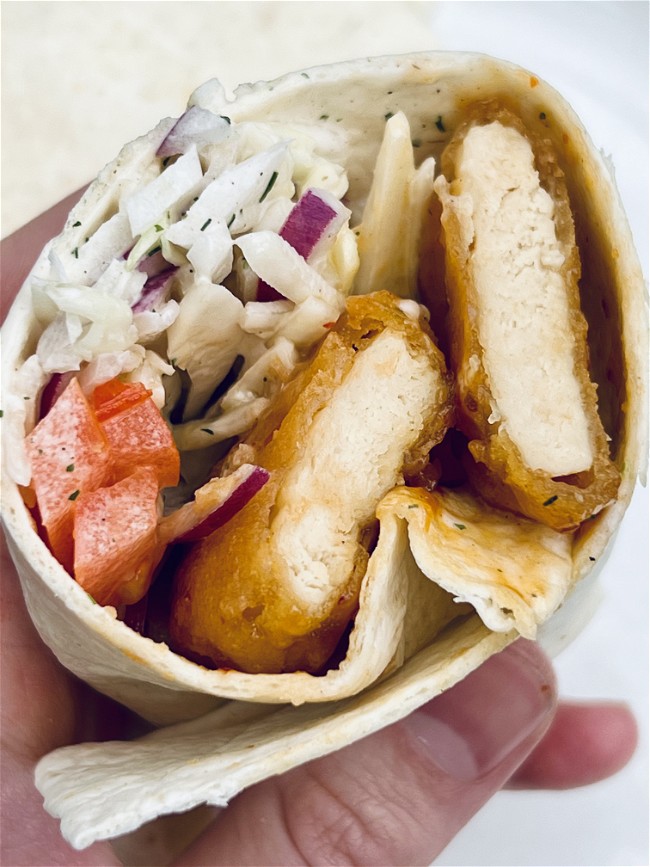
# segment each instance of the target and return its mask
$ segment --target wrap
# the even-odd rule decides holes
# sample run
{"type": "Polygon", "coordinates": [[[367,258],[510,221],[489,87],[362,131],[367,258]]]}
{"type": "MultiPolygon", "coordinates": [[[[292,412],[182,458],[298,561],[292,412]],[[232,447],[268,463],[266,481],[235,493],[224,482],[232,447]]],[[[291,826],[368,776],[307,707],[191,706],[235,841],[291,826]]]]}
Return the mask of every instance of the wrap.
{"type": "MultiPolygon", "coordinates": [[[[3,330],[3,519],[31,618],[62,664],[91,685],[164,728],[132,743],[81,745],[58,750],[40,762],[36,782],[68,841],[78,847],[131,830],[151,818],[206,803],[221,804],[251,783],[328,752],[391,723],[453,684],[520,635],[533,639],[584,577],[599,571],[644,463],[646,326],[643,278],[610,169],[563,98],[528,71],[489,57],[458,52],[366,59],[296,72],[275,81],[241,86],[229,100],[215,80],[197,90],[181,120],[169,119],[122,150],[75,206],[61,235],[46,246],[17,298],[3,330]],[[28,488],[39,447],[31,433],[53,386],[62,389],[71,374],[88,396],[105,382],[139,381],[171,426],[182,457],[180,486],[166,489],[167,517],[154,523],[154,538],[181,537],[188,509],[203,520],[199,491],[218,508],[265,463],[273,437],[315,381],[314,356],[345,329],[345,317],[364,318],[371,306],[382,324],[357,334],[381,354],[374,365],[395,371],[394,347],[374,335],[415,333],[404,359],[435,359],[405,373],[416,403],[424,381],[432,403],[399,440],[404,455],[368,494],[291,473],[312,448],[311,463],[341,459],[327,440],[343,428],[335,413],[328,427],[313,428],[332,396],[294,423],[284,455],[290,468],[281,488],[294,519],[335,498],[326,515],[348,515],[345,535],[357,547],[342,585],[313,583],[332,547],[332,525],[321,514],[312,530],[320,551],[303,595],[334,587],[348,612],[316,660],[286,653],[264,664],[238,659],[233,645],[212,654],[213,641],[188,639],[184,605],[193,566],[184,566],[176,591],[179,609],[172,635],[139,634],[121,610],[139,588],[141,561],[128,579],[129,592],[98,605],[64,567],[69,551],[55,557],[39,533],[28,488]],[[597,411],[596,438],[609,481],[586,513],[557,523],[539,520],[560,496],[551,491],[533,511],[525,503],[529,485],[490,458],[503,427],[483,359],[474,360],[481,339],[462,302],[478,281],[464,267],[475,245],[462,245],[452,223],[464,206],[448,145],[488,103],[552,155],[551,173],[562,189],[554,198],[568,208],[571,308],[568,318],[588,380],[573,371],[597,411]],[[309,229],[290,235],[297,204],[312,193],[333,216],[300,251],[309,229]],[[359,514],[346,514],[359,499],[365,502],[359,514]]],[[[351,445],[349,466],[337,465],[338,479],[368,473],[392,442],[379,409],[374,427],[367,414],[394,392],[391,376],[384,392],[366,371],[345,410],[355,435],[368,429],[370,449],[351,445]]],[[[279,499],[264,507],[270,480],[238,514],[191,550],[229,543],[229,530],[259,507],[280,515],[279,499]]],[[[579,494],[590,468],[545,473],[579,494]]],[[[253,598],[236,615],[254,625],[270,602],[253,598]]],[[[297,629],[300,636],[329,630],[331,614],[297,629]]],[[[282,536],[295,554],[294,521],[282,536]]],[[[282,460],[270,458],[270,479],[282,460]]],[[[94,514],[89,501],[76,514],[94,514]]]]}

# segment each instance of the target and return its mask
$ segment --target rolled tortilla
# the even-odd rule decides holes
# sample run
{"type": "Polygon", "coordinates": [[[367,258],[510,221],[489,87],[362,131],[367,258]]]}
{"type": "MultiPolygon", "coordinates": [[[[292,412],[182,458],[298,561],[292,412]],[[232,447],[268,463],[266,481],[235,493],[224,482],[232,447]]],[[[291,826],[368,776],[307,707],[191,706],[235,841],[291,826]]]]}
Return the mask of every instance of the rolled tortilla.
{"type": "MultiPolygon", "coordinates": [[[[598,386],[598,410],[621,481],[613,501],[574,532],[561,534],[528,518],[486,506],[473,492],[398,486],[377,503],[379,534],[359,588],[358,606],[343,659],[320,676],[304,672],[258,673],[206,668],[131,630],[110,609],[95,605],[41,542],[21,494],[18,477],[25,426],[30,427],[44,378],[30,360],[43,329],[32,302],[35,283],[49,280],[63,255],[73,256],[80,280],[96,280],[109,264],[101,258],[105,236],[119,237],[127,195],[161,170],[155,152],[172,127],[170,120],[128,147],[101,174],[72,213],[62,235],[45,248],[15,303],[3,331],[3,455],[3,521],[31,616],[44,639],[64,665],[81,678],[156,723],[190,721],[133,744],[65,748],[42,760],[37,780],[50,812],[63,818],[64,833],[73,845],[84,846],[99,838],[120,834],[161,813],[188,809],[200,800],[221,804],[248,784],[340,746],[394,721],[452,684],[519,635],[534,636],[581,579],[600,565],[627,506],[644,459],[645,319],[643,279],[622,207],[609,169],[572,110],[554,90],[523,69],[487,57],[454,52],[369,59],[298,72],[275,81],[242,86],[230,102],[216,83],[200,88],[191,103],[238,123],[251,121],[284,125],[313,137],[319,157],[344,167],[349,183],[346,200],[359,234],[360,275],[381,273],[382,287],[362,285],[363,291],[395,285],[401,295],[432,294],[430,285],[413,286],[413,263],[392,257],[376,271],[363,262],[364,250],[380,255],[376,238],[391,202],[400,201],[399,219],[417,210],[423,230],[409,234],[409,250],[416,253],[433,245],[425,231],[428,213],[416,191],[458,127],[466,120],[466,106],[490,97],[506,105],[527,129],[549,140],[566,181],[585,287],[582,309],[589,326],[590,377],[598,386]],[[380,150],[401,154],[404,136],[385,130],[389,116],[405,117],[416,144],[417,165],[400,157],[399,183],[413,192],[396,200],[385,172],[373,193],[373,172],[380,150]],[[196,757],[211,783],[199,786],[187,772],[196,757]],[[123,782],[136,766],[142,783],[126,791],[123,782]],[[262,704],[305,704],[309,707],[276,709],[262,704]],[[80,772],[84,778],[82,802],[75,800],[80,772]],[[215,716],[193,719],[221,705],[215,716]],[[92,247],[83,243],[91,228],[92,247]]],[[[316,303],[328,305],[332,299],[323,290],[316,303]]],[[[235,328],[235,311],[222,327],[235,328]]],[[[218,360],[227,370],[233,359],[218,360]]],[[[243,269],[239,254],[233,267],[243,269]]]]}

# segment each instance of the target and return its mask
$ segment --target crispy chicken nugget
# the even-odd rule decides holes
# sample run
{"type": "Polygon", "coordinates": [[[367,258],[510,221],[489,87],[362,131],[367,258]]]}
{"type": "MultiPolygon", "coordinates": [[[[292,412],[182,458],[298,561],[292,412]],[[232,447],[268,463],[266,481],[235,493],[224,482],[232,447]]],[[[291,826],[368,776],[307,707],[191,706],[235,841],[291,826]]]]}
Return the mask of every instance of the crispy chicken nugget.
{"type": "Polygon", "coordinates": [[[477,489],[492,503],[524,514],[558,530],[572,530],[599,511],[616,496],[620,475],[610,459],[607,437],[599,416],[596,387],[590,379],[586,321],[580,306],[580,260],[565,180],[548,142],[529,136],[521,122],[509,110],[493,101],[475,107],[442,154],[442,174],[435,183],[443,208],[442,221],[449,306],[450,352],[457,382],[458,424],[469,439],[470,476],[477,489]]]}
{"type": "Polygon", "coordinates": [[[382,497],[427,461],[430,448],[442,439],[450,421],[451,394],[443,357],[435,345],[416,305],[385,293],[349,298],[346,312],[325,339],[312,361],[284,391],[245,444],[246,456],[270,471],[270,481],[229,523],[190,550],[177,579],[171,622],[172,639],[184,653],[250,672],[280,672],[298,670],[317,672],[325,665],[355,613],[361,581],[365,573],[376,508],[382,497]]]}

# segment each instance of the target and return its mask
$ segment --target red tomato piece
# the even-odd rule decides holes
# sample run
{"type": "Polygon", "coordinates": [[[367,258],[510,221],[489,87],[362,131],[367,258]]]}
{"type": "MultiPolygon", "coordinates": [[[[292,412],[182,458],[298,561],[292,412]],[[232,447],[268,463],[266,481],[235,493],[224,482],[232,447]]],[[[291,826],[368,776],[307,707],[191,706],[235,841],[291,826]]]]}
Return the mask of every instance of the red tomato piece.
{"type": "Polygon", "coordinates": [[[26,438],[26,447],[31,464],[32,478],[31,485],[36,495],[39,511],[52,553],[67,570],[71,572],[73,559],[73,518],[78,498],[84,493],[98,488],[110,481],[111,467],[111,453],[106,437],[80,387],[77,379],[72,379],[49,412],[26,438]]]}
{"type": "Polygon", "coordinates": [[[155,470],[160,488],[178,485],[180,470],[180,458],[170,430],[157,407],[151,399],[147,398],[144,402],[129,407],[100,422],[111,449],[113,472],[115,480],[126,477],[139,467],[148,466],[155,470]]]}
{"type": "Polygon", "coordinates": [[[158,507],[159,487],[156,473],[151,467],[144,467],[114,484],[80,496],[77,503],[74,524],[74,576],[78,583],[101,605],[133,604],[145,595],[162,551],[157,541],[158,507]]]}
{"type": "Polygon", "coordinates": [[[118,414],[136,406],[144,402],[151,396],[152,392],[144,387],[141,382],[129,383],[124,383],[117,379],[113,379],[97,387],[94,391],[92,397],[92,402],[98,421],[102,422],[118,414]]]}

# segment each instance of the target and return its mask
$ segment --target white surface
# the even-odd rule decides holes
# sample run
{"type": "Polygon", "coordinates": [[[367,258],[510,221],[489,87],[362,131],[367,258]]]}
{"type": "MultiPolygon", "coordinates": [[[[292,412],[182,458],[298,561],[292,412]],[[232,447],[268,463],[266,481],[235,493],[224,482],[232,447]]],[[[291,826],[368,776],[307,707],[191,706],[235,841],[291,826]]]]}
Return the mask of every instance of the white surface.
{"type": "MultiPolygon", "coordinates": [[[[364,55],[431,49],[478,50],[521,63],[554,85],[569,99],[603,152],[611,154],[646,275],[648,256],[648,12],[647,2],[233,3],[74,3],[10,2],[2,6],[2,235],[10,232],[66,194],[84,185],[124,142],[149,129],[161,116],[179,114],[190,91],[205,79],[218,75],[229,89],[242,81],[270,78],[294,68],[364,55]]],[[[612,780],[569,793],[502,793],[486,806],[438,859],[440,865],[648,865],[648,503],[646,490],[638,490],[602,579],[603,603],[581,636],[558,660],[559,681],[565,695],[622,699],[632,704],[640,724],[642,744],[630,765],[612,780]]]]}

